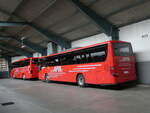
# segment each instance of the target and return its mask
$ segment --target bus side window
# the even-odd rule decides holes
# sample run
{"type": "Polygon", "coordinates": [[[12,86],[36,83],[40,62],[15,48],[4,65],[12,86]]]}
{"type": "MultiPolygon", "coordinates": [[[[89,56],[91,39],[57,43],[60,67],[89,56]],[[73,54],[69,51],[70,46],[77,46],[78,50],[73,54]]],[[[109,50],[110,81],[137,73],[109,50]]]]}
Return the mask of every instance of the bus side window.
{"type": "Polygon", "coordinates": [[[87,59],[85,54],[82,54],[81,57],[81,63],[87,63],[87,59]]]}
{"type": "Polygon", "coordinates": [[[67,64],[74,64],[73,60],[74,56],[72,55],[67,55],[67,64]]]}
{"type": "Polygon", "coordinates": [[[60,60],[57,58],[55,58],[50,61],[50,65],[55,66],[61,65],[60,64],[60,60]]]}
{"type": "Polygon", "coordinates": [[[91,54],[93,61],[94,62],[103,61],[103,57],[102,59],[103,55],[103,52],[94,52],[96,53],[91,53],[91,54]]]}
{"type": "Polygon", "coordinates": [[[75,64],[80,64],[81,62],[81,56],[80,55],[76,55],[75,57],[74,55],[73,62],[75,64]]]}
{"type": "Polygon", "coordinates": [[[90,53],[87,53],[86,56],[87,63],[88,63],[92,62],[92,58],[90,53]]]}
{"type": "Polygon", "coordinates": [[[88,60],[89,64],[91,62],[101,62],[105,61],[105,60],[107,56],[107,47],[100,47],[98,48],[89,50],[88,52],[89,52],[88,60]]]}
{"type": "Polygon", "coordinates": [[[74,64],[73,60],[74,56],[69,54],[65,54],[59,58],[60,60],[60,65],[67,65],[74,64]]]}
{"type": "Polygon", "coordinates": [[[60,58],[60,64],[62,65],[66,65],[67,64],[66,61],[66,55],[62,56],[60,58]]]}
{"type": "Polygon", "coordinates": [[[60,64],[59,63],[59,59],[57,57],[55,60],[56,65],[60,64]]]}

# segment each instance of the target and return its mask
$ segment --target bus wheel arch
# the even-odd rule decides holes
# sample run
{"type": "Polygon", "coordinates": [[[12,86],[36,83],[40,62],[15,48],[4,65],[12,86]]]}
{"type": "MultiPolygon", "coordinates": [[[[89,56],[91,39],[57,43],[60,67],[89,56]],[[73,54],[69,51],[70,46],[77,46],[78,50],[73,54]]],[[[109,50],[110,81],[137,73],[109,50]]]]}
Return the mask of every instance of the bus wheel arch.
{"type": "Polygon", "coordinates": [[[83,87],[87,86],[86,85],[85,78],[83,74],[82,73],[78,73],[76,77],[76,81],[78,85],[78,86],[83,87]]]}
{"type": "Polygon", "coordinates": [[[26,80],[26,76],[23,72],[22,76],[23,80],[26,80]]]}
{"type": "Polygon", "coordinates": [[[76,81],[77,83],[78,76],[82,74],[83,75],[82,73],[77,73],[76,76],[76,81]]]}
{"type": "Polygon", "coordinates": [[[48,77],[48,73],[45,73],[44,78],[46,83],[47,82],[48,84],[49,80],[48,77]]]}
{"type": "Polygon", "coordinates": [[[12,79],[15,79],[15,74],[12,74],[13,75],[9,77],[12,79]]]}

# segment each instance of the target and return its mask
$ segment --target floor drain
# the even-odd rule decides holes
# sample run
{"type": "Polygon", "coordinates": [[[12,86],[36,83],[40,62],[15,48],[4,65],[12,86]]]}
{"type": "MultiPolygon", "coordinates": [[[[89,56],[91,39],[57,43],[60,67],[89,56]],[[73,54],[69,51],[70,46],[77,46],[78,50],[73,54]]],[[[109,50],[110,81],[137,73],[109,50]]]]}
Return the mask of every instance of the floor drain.
{"type": "Polygon", "coordinates": [[[13,102],[8,102],[4,103],[1,103],[2,106],[6,106],[16,104],[13,102]]]}

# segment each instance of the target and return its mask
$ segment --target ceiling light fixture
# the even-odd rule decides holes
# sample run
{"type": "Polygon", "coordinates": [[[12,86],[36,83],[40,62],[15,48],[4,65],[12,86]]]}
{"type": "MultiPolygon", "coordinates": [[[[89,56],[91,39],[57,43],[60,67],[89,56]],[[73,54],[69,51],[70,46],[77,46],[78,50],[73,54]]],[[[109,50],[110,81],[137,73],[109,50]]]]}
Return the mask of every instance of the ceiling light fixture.
{"type": "Polygon", "coordinates": [[[25,48],[27,46],[24,45],[24,41],[26,38],[27,37],[22,37],[21,40],[21,48],[25,48]]]}

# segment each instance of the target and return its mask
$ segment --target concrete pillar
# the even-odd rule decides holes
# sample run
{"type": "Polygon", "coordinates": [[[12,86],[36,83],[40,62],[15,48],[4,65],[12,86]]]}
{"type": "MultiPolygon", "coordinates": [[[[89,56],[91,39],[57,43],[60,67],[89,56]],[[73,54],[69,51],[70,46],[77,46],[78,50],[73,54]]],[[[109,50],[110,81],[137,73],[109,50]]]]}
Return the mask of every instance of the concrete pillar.
{"type": "Polygon", "coordinates": [[[37,53],[33,53],[33,57],[41,57],[43,55],[41,53],[35,52],[37,53]]]}
{"type": "Polygon", "coordinates": [[[47,55],[48,55],[52,54],[57,53],[57,45],[54,43],[53,42],[49,42],[47,45],[47,55]]]}
{"type": "Polygon", "coordinates": [[[61,46],[57,45],[57,51],[58,53],[62,52],[62,48],[63,49],[61,46]]]}
{"type": "Polygon", "coordinates": [[[60,47],[62,46],[57,45],[57,53],[59,53],[66,50],[67,49],[60,47]]]}
{"type": "Polygon", "coordinates": [[[8,77],[10,77],[10,73],[12,68],[11,63],[11,59],[10,56],[7,60],[8,64],[8,77]]]}
{"type": "Polygon", "coordinates": [[[8,66],[12,65],[9,63],[11,62],[10,58],[5,59],[7,58],[0,58],[0,78],[8,78],[9,76],[9,71],[10,67],[8,66]]]}

